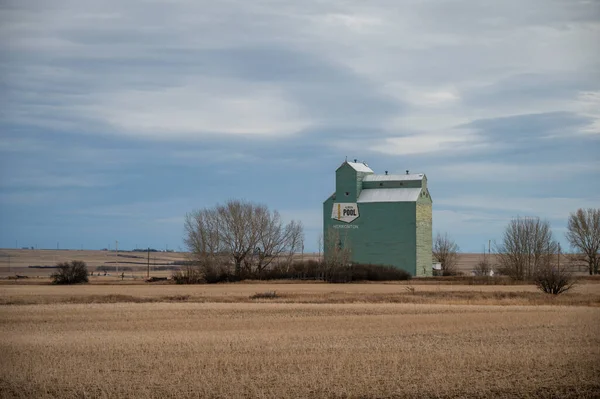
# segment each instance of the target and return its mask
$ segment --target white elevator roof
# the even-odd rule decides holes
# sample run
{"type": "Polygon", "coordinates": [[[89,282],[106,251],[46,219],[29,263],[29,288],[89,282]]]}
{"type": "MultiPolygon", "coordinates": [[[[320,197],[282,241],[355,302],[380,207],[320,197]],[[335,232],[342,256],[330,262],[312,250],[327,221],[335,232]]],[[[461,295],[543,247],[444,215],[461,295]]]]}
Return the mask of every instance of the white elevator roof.
{"type": "Polygon", "coordinates": [[[357,201],[359,203],[388,202],[415,202],[419,197],[422,188],[379,188],[377,189],[363,189],[361,192],[357,201]]]}
{"type": "Polygon", "coordinates": [[[408,181],[423,180],[425,174],[405,174],[375,175],[376,174],[365,176],[363,180],[368,182],[370,181],[374,182],[387,181],[408,181]]]}
{"type": "Polygon", "coordinates": [[[348,164],[349,165],[357,171],[360,172],[365,172],[374,173],[372,169],[369,168],[365,163],[355,162],[347,162],[348,164]]]}

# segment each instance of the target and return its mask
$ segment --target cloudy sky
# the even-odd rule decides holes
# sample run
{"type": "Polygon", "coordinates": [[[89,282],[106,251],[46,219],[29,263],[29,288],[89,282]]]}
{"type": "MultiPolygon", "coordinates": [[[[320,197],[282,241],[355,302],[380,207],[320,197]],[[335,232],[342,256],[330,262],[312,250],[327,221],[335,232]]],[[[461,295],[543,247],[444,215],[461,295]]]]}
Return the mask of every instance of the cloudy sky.
{"type": "Polygon", "coordinates": [[[464,251],[480,251],[489,240],[499,239],[511,216],[538,216],[549,220],[562,243],[568,214],[580,207],[600,207],[600,2],[569,0],[457,0],[453,1],[397,0],[366,1],[356,0],[250,1],[146,0],[2,0],[0,8],[0,247],[85,248],[122,247],[182,248],[184,213],[234,198],[261,202],[306,226],[306,250],[316,250],[323,202],[334,189],[334,171],[346,158],[364,160],[377,172],[426,172],[434,202],[434,231],[448,232],[464,251]]]}

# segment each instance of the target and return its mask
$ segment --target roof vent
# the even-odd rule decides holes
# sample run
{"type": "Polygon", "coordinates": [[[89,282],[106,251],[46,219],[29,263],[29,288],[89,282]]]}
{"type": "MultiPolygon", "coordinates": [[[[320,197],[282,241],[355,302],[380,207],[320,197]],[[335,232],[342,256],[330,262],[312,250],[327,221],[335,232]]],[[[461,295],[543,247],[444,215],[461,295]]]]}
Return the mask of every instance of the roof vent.
{"type": "Polygon", "coordinates": [[[408,175],[409,174],[409,170],[406,170],[406,174],[408,175]]]}

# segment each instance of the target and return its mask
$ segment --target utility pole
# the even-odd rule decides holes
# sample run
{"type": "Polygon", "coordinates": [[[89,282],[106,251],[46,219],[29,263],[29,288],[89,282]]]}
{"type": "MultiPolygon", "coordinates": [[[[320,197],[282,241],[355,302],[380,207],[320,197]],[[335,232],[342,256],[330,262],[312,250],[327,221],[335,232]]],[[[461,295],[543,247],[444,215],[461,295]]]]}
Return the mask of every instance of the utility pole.
{"type": "Polygon", "coordinates": [[[150,264],[150,249],[148,246],[147,257],[147,278],[149,278],[150,264]]]}
{"type": "Polygon", "coordinates": [[[11,271],[11,257],[9,253],[8,255],[8,270],[10,274],[11,271]]]}
{"type": "Polygon", "coordinates": [[[116,247],[116,273],[117,275],[119,270],[118,253],[118,242],[116,239],[115,243],[116,243],[115,249],[116,247]]]}
{"type": "Polygon", "coordinates": [[[558,269],[560,272],[560,261],[561,247],[559,242],[558,244],[557,259],[557,263],[558,269]]]}

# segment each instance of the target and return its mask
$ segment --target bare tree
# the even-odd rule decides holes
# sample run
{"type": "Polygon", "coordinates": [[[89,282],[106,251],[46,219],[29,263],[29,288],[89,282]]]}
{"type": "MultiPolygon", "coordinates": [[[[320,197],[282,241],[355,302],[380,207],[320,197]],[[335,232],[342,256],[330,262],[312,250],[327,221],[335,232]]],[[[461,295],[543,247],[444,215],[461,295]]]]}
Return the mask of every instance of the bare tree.
{"type": "Polygon", "coordinates": [[[203,263],[213,262],[218,255],[223,250],[222,245],[219,235],[218,220],[215,210],[209,209],[205,209],[192,212],[186,215],[185,223],[184,227],[186,232],[186,236],[184,240],[187,247],[197,260],[203,263]]]}
{"type": "Polygon", "coordinates": [[[255,214],[254,220],[257,225],[257,232],[258,236],[254,253],[257,261],[250,263],[255,266],[256,271],[259,275],[276,259],[285,258],[286,264],[290,264],[295,253],[301,251],[303,240],[303,227],[301,222],[292,221],[286,225],[283,224],[280,215],[277,211],[270,212],[266,207],[259,207],[255,214]]]}
{"type": "Polygon", "coordinates": [[[209,276],[214,276],[220,274],[218,269],[222,269],[225,258],[223,254],[225,250],[219,234],[219,224],[218,215],[215,209],[202,209],[186,214],[184,228],[186,233],[184,241],[190,253],[189,257],[191,261],[185,264],[180,272],[174,274],[180,282],[191,283],[198,283],[204,280],[209,276]]]}
{"type": "Polygon", "coordinates": [[[88,283],[88,273],[86,263],[82,261],[78,260],[74,260],[70,262],[57,263],[56,268],[58,269],[50,275],[54,284],[71,284],[88,283]]]}
{"type": "Polygon", "coordinates": [[[459,246],[445,232],[443,235],[438,232],[433,244],[433,256],[441,265],[442,274],[445,276],[453,275],[457,273],[456,267],[458,262],[458,256],[459,246]]]}
{"type": "Polygon", "coordinates": [[[230,200],[224,204],[191,212],[186,215],[185,226],[185,242],[197,264],[205,268],[210,268],[228,258],[235,265],[235,275],[240,276],[243,268],[250,273],[261,272],[275,259],[283,255],[290,257],[298,249],[303,237],[303,228],[301,223],[293,221],[284,226],[278,211],[272,212],[264,205],[236,200],[230,200]]]}
{"type": "Polygon", "coordinates": [[[322,260],[321,254],[322,254],[324,242],[324,237],[322,232],[320,232],[317,238],[318,256],[318,261],[321,262],[322,260]]]}
{"type": "Polygon", "coordinates": [[[560,244],[558,244],[556,249],[557,251],[555,255],[550,258],[550,261],[546,262],[540,266],[536,272],[534,279],[534,282],[539,289],[544,292],[549,294],[558,295],[571,289],[576,283],[570,270],[566,265],[561,265],[561,251],[560,244]]]}
{"type": "Polygon", "coordinates": [[[285,228],[285,249],[281,250],[281,254],[285,254],[285,260],[288,270],[293,262],[293,258],[296,253],[304,251],[304,239],[303,226],[301,222],[291,221],[285,228]]]}
{"type": "Polygon", "coordinates": [[[231,200],[222,205],[217,205],[215,209],[216,213],[216,226],[214,227],[218,233],[219,239],[223,248],[233,259],[235,266],[235,273],[238,277],[241,273],[242,263],[245,259],[254,249],[258,240],[258,235],[257,233],[258,225],[253,218],[257,206],[252,203],[245,202],[237,200],[231,200]]]}
{"type": "Polygon", "coordinates": [[[541,220],[537,217],[518,217],[510,221],[503,235],[502,242],[495,248],[498,255],[498,260],[501,272],[517,280],[526,280],[534,278],[537,272],[542,266],[546,266],[551,263],[552,257],[557,251],[558,245],[553,239],[550,223],[545,220],[541,220]]]}
{"type": "Polygon", "coordinates": [[[473,271],[476,276],[490,276],[492,271],[492,265],[488,254],[484,252],[482,256],[477,263],[473,271]]]}
{"type": "Polygon", "coordinates": [[[588,271],[590,275],[599,273],[600,263],[600,208],[589,208],[587,209],[578,209],[576,213],[571,213],[568,220],[568,230],[565,236],[574,250],[578,252],[578,260],[585,261],[588,265],[588,271]]]}
{"type": "Polygon", "coordinates": [[[326,280],[330,280],[335,272],[341,268],[348,266],[351,260],[351,250],[348,244],[346,235],[341,235],[338,229],[329,228],[324,238],[325,257],[322,264],[323,270],[323,278],[326,280]]]}

